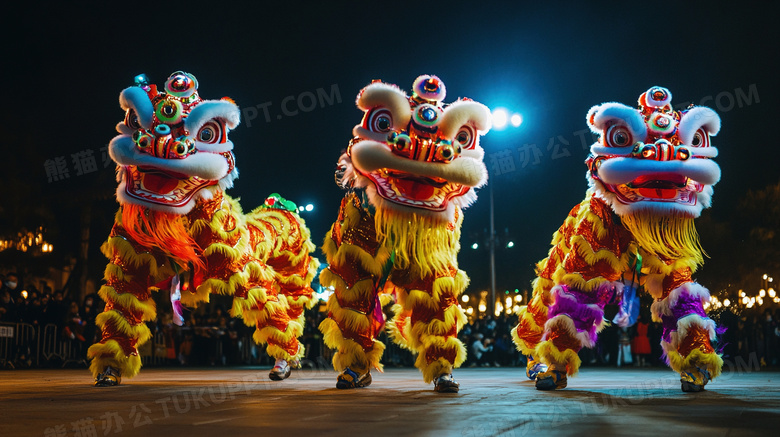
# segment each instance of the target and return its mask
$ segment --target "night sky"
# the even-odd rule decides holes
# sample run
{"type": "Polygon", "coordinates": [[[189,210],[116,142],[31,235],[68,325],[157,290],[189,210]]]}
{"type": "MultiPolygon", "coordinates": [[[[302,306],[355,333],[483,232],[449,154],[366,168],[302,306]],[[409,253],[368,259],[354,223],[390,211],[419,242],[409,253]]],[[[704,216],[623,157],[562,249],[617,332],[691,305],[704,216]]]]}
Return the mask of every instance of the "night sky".
{"type": "MultiPolygon", "coordinates": [[[[586,185],[583,144],[586,112],[594,105],[612,100],[634,106],[639,95],[655,84],[670,88],[674,103],[703,102],[720,113],[723,128],[712,144],[719,148],[723,178],[716,187],[712,217],[727,218],[747,191],[778,182],[778,146],[771,129],[777,125],[778,24],[770,2],[752,8],[743,3],[642,2],[630,7],[621,2],[573,2],[569,5],[473,2],[396,3],[379,1],[364,7],[361,2],[260,2],[225,8],[222,3],[166,2],[147,9],[138,1],[78,10],[67,4],[32,8],[19,1],[2,16],[2,74],[4,86],[1,125],[3,153],[14,155],[3,163],[6,184],[27,186],[54,206],[56,222],[47,224],[61,252],[76,252],[79,191],[103,192],[107,199],[95,204],[92,236],[94,252],[107,235],[113,215],[113,165],[103,166],[100,149],[115,135],[114,125],[124,118],[116,97],[141,72],[160,85],[177,69],[195,74],[202,98],[232,97],[247,114],[259,105],[269,109],[270,121],[262,113],[231,131],[240,177],[229,194],[240,198],[245,210],[251,210],[274,191],[300,204],[314,203],[315,211],[304,214],[318,246],[336,215],[342,193],[333,182],[334,163],[363,114],[353,105],[356,93],[375,78],[409,89],[418,74],[437,74],[446,84],[449,102],[463,96],[523,115],[522,127],[491,132],[482,139],[496,199],[496,224],[500,237],[514,240],[514,248],[499,250],[498,289],[529,288],[533,263],[547,254],[552,233],[559,227],[569,209],[583,198],[586,185]],[[78,176],[70,155],[90,150],[98,157],[98,171],[78,176]],[[71,177],[49,182],[43,162],[64,156],[71,177]],[[281,103],[290,95],[308,105],[307,96],[320,92],[336,98],[330,103],[303,108],[294,99],[287,107],[298,114],[283,113],[281,103]],[[512,167],[492,169],[490,156],[510,158],[512,167]]],[[[487,252],[469,248],[474,241],[483,242],[488,224],[488,190],[484,188],[477,203],[465,213],[460,264],[472,278],[472,291],[489,286],[487,252]]],[[[7,192],[0,195],[3,214],[12,214],[19,197],[7,192]]]]}

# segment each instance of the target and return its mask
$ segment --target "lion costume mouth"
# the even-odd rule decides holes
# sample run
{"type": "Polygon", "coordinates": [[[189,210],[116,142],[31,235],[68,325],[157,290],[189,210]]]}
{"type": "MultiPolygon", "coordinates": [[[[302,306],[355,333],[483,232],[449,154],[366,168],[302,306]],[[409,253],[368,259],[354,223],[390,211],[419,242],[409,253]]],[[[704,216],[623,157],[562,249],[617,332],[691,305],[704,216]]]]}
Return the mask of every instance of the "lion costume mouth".
{"type": "Polygon", "coordinates": [[[381,197],[389,201],[406,206],[434,211],[443,211],[447,209],[448,203],[453,198],[464,195],[469,191],[470,187],[445,181],[445,180],[416,176],[410,174],[385,170],[381,170],[365,174],[373,183],[381,197]]]}
{"type": "Polygon", "coordinates": [[[682,175],[674,174],[651,174],[641,176],[626,184],[616,185],[608,185],[609,189],[617,195],[618,200],[624,203],[649,202],[672,202],[684,205],[695,206],[698,200],[698,194],[703,191],[704,185],[682,175]]]}
{"type": "Polygon", "coordinates": [[[201,189],[218,184],[218,181],[206,180],[196,176],[188,177],[184,175],[171,173],[155,169],[145,169],[135,166],[128,166],[126,172],[126,179],[125,190],[127,195],[141,201],[177,207],[186,205],[195,195],[201,189]]]}

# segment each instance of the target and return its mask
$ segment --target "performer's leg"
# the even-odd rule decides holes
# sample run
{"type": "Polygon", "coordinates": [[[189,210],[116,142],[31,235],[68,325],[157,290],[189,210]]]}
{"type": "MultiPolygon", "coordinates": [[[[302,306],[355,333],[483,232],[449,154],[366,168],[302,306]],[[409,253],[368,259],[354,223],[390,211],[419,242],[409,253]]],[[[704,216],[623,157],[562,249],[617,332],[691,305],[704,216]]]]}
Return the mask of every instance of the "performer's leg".
{"type": "Polygon", "coordinates": [[[91,360],[90,370],[96,379],[96,385],[118,385],[122,377],[129,378],[135,376],[141,368],[141,360],[136,349],[150,338],[151,334],[144,322],[156,319],[156,307],[149,290],[150,286],[173,274],[169,267],[165,266],[165,261],[156,259],[153,255],[145,252],[138,253],[129,241],[123,237],[113,234],[101,249],[110,261],[105,270],[104,278],[106,282],[99,291],[99,295],[106,303],[104,311],[96,317],[96,325],[102,329],[102,339],[88,349],[87,355],[91,360]]]}
{"type": "Polygon", "coordinates": [[[323,332],[325,344],[336,351],[332,360],[334,369],[339,372],[353,371],[359,376],[368,374],[372,367],[382,371],[381,359],[385,346],[375,339],[381,326],[373,316],[377,298],[372,278],[362,280],[348,286],[333,265],[321,272],[320,281],[323,285],[333,286],[335,290],[327,302],[328,316],[318,327],[323,332]]]}
{"type": "MultiPolygon", "coordinates": [[[[302,356],[304,351],[298,340],[304,330],[301,322],[290,317],[290,308],[287,298],[281,293],[272,269],[268,268],[260,261],[256,260],[248,264],[249,278],[245,284],[236,284],[233,305],[231,313],[235,316],[240,315],[247,326],[255,326],[256,330],[253,336],[254,342],[260,345],[267,344],[267,353],[272,357],[290,362],[297,360],[302,356]]],[[[289,366],[277,377],[271,376],[272,379],[283,379],[289,376],[290,370],[289,366]]]]}
{"type": "Polygon", "coordinates": [[[529,304],[521,307],[518,313],[519,320],[518,325],[510,332],[518,351],[527,356],[526,374],[529,379],[535,380],[538,373],[546,371],[548,367],[534,355],[537,345],[541,342],[548,316],[548,306],[550,302],[549,291],[553,284],[551,280],[539,277],[533,282],[533,293],[529,304]]]}
{"type": "MultiPolygon", "coordinates": [[[[288,302],[285,296],[280,296],[280,283],[273,269],[268,267],[266,260],[271,260],[275,251],[279,256],[278,263],[282,265],[282,258],[290,256],[283,251],[296,251],[294,262],[301,262],[309,253],[301,248],[313,249],[313,245],[302,237],[302,229],[287,211],[261,207],[245,216],[238,202],[228,196],[220,196],[207,202],[200,202],[189,215],[193,237],[200,247],[204,248],[207,270],[203,272],[196,272],[195,282],[200,284],[194,292],[182,292],[182,303],[193,305],[200,301],[208,302],[211,292],[234,296],[231,316],[242,317],[246,325],[257,327],[253,338],[257,344],[268,344],[267,352],[272,356],[292,361],[303,354],[297,339],[302,333],[302,325],[297,321],[290,319],[288,302]]],[[[287,282],[294,283],[295,279],[289,278],[287,282]]]]}
{"type": "Polygon", "coordinates": [[[716,337],[715,322],[708,318],[702,304],[710,299],[709,292],[699,284],[692,282],[687,282],[674,289],[664,298],[656,301],[652,306],[654,319],[662,321],[664,329],[661,344],[667,358],[667,362],[674,371],[681,373],[682,391],[701,391],[708,382],[720,375],[723,363],[721,356],[714,350],[712,343],[716,337]]]}
{"type": "Polygon", "coordinates": [[[310,233],[303,220],[295,213],[279,208],[262,207],[255,210],[246,220],[251,234],[261,234],[272,243],[269,247],[257,246],[269,251],[265,254],[257,253],[258,257],[265,256],[267,265],[273,268],[274,278],[278,286],[278,301],[285,312],[272,311],[267,320],[259,323],[255,339],[260,342],[269,342],[267,353],[275,359],[275,364],[269,375],[272,380],[282,380],[290,375],[291,367],[300,367],[300,360],[305,354],[304,346],[297,340],[303,332],[304,308],[311,308],[316,302],[313,298],[314,292],[310,285],[319,265],[318,261],[309,254],[316,249],[310,240],[310,233]]]}
{"type": "Polygon", "coordinates": [[[385,345],[375,339],[382,326],[383,318],[377,290],[377,279],[381,278],[391,254],[385,249],[380,247],[377,241],[373,215],[361,206],[361,200],[352,193],[343,199],[338,218],[325,238],[323,246],[329,265],[320,275],[320,283],[324,286],[333,287],[334,291],[327,303],[328,316],[320,325],[325,344],[336,351],[332,360],[335,370],[341,372],[336,386],[340,388],[351,388],[369,385],[371,368],[382,369],[380,362],[385,345]]]}
{"type": "Polygon", "coordinates": [[[604,327],[603,308],[615,295],[615,284],[606,284],[591,292],[582,292],[567,286],[555,286],[550,292],[553,302],[550,306],[542,340],[537,346],[533,354],[549,367],[547,371],[537,374],[536,385],[537,389],[548,390],[563,388],[567,386],[567,375],[572,376],[576,375],[581,363],[578,353],[582,347],[593,347],[597,339],[597,332],[604,327]]]}
{"type": "MultiPolygon", "coordinates": [[[[466,315],[456,300],[468,284],[468,278],[463,271],[453,268],[446,275],[435,278],[431,277],[406,283],[404,287],[408,289],[408,293],[400,299],[401,311],[397,314],[390,326],[390,332],[395,341],[417,354],[415,365],[422,372],[424,381],[428,383],[436,381],[436,391],[458,392],[458,385],[451,377],[452,370],[462,364],[466,357],[465,347],[457,337],[458,332],[467,321],[466,315]]],[[[394,273],[393,279],[396,284],[400,282],[394,273]]]]}

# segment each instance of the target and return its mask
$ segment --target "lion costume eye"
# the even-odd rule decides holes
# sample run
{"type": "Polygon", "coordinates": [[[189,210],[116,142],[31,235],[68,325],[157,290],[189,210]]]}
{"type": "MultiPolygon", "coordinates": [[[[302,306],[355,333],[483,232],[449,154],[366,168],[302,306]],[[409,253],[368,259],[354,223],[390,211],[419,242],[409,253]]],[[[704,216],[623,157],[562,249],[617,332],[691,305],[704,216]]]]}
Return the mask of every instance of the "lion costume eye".
{"type": "Polygon", "coordinates": [[[156,106],[155,114],[159,121],[166,124],[173,125],[180,123],[184,117],[184,110],[182,104],[177,100],[167,99],[156,106]]]}
{"type": "Polygon", "coordinates": [[[631,133],[627,127],[619,125],[615,125],[608,128],[605,138],[606,140],[606,145],[610,147],[624,147],[629,145],[633,143],[633,138],[631,133]]]}
{"type": "Polygon", "coordinates": [[[447,144],[442,144],[437,147],[434,157],[435,161],[447,163],[451,162],[457,155],[455,150],[457,149],[452,144],[446,143],[447,144]]]}
{"type": "Polygon", "coordinates": [[[137,114],[134,109],[129,109],[126,114],[125,121],[124,119],[124,124],[134,130],[140,129],[141,127],[138,118],[137,114]]]}
{"type": "Polygon", "coordinates": [[[392,116],[389,110],[381,108],[371,112],[367,118],[365,128],[366,128],[374,132],[384,133],[389,132],[392,128],[392,116]]]}
{"type": "Polygon", "coordinates": [[[470,126],[463,126],[456,134],[453,141],[454,145],[459,146],[464,149],[469,149],[474,148],[475,144],[476,137],[473,130],[470,126]]]}
{"type": "Polygon", "coordinates": [[[709,134],[704,131],[705,130],[700,128],[694,135],[691,141],[691,146],[696,147],[709,147],[709,134]]]}
{"type": "Polygon", "coordinates": [[[221,123],[217,121],[213,120],[206,123],[198,132],[197,136],[197,140],[203,143],[207,143],[211,144],[219,142],[224,142],[224,129],[221,123]]]}

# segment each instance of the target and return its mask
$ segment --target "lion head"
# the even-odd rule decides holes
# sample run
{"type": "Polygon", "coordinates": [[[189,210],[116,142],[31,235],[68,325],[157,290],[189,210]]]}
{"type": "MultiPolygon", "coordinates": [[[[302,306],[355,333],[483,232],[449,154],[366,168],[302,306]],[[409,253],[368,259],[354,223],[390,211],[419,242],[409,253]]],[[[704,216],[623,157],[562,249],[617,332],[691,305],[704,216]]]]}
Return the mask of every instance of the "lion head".
{"type": "Polygon", "coordinates": [[[484,185],[487,179],[487,172],[483,162],[484,151],[479,145],[479,137],[490,129],[490,112],[484,105],[468,99],[461,99],[449,104],[442,103],[447,93],[443,83],[437,76],[423,75],[414,80],[412,96],[409,96],[396,86],[377,81],[363,88],[358,95],[356,104],[364,113],[363,119],[353,130],[354,137],[345,156],[340,160],[341,174],[349,176],[351,185],[366,189],[373,205],[385,208],[428,215],[453,220],[456,206],[466,207],[476,199],[474,188],[484,185]]]}
{"type": "Polygon", "coordinates": [[[710,108],[693,106],[681,111],[673,110],[671,104],[672,95],[668,89],[656,86],[639,96],[639,108],[635,109],[618,103],[607,103],[592,107],[588,113],[587,120],[591,130],[600,136],[591,147],[591,154],[587,162],[591,184],[611,205],[614,211],[621,216],[642,211],[664,215],[673,215],[696,218],[704,208],[710,207],[713,187],[720,180],[720,168],[713,160],[717,155],[717,149],[710,144],[710,137],[716,135],[720,128],[720,118],[710,108]]]}
{"type": "Polygon", "coordinates": [[[227,136],[229,130],[235,128],[239,122],[239,109],[228,97],[220,100],[202,100],[198,93],[198,81],[193,75],[179,71],[169,76],[162,90],[148,83],[144,75],[136,76],[136,85],[121,91],[119,104],[126,112],[124,120],[117,125],[118,135],[109,144],[110,157],[118,164],[118,181],[117,198],[120,203],[142,206],[155,211],[177,214],[187,214],[199,198],[212,198],[214,190],[229,188],[238,175],[232,150],[234,146],[227,136]]]}
{"type": "Polygon", "coordinates": [[[655,86],[641,95],[636,109],[617,103],[607,103],[591,108],[586,118],[591,130],[600,136],[591,147],[591,153],[587,160],[589,181],[596,194],[607,202],[643,248],[666,259],[689,258],[700,265],[704,260],[693,221],[704,208],[710,207],[713,190],[721,175],[719,166],[713,160],[717,155],[717,150],[709,141],[720,130],[720,118],[709,108],[692,106],[676,112],[671,105],[671,92],[666,88],[655,86]]]}

